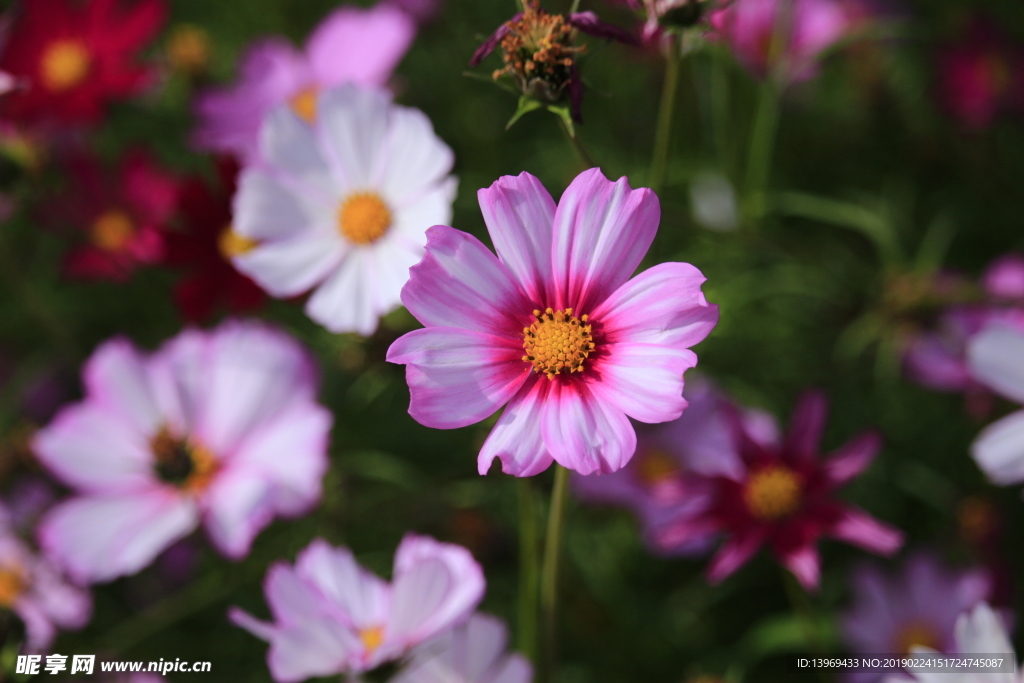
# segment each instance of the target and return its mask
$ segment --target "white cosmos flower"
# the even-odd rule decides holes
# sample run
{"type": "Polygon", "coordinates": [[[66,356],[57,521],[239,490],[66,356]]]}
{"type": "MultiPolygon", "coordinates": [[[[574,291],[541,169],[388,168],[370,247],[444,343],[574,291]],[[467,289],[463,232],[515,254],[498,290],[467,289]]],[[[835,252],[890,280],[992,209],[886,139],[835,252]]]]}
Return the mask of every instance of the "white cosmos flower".
{"type": "MultiPolygon", "coordinates": [[[[1019,403],[1024,403],[1024,332],[1010,327],[994,324],[985,329],[971,340],[968,346],[968,364],[973,377],[993,390],[1019,403]]],[[[995,484],[1008,485],[1024,482],[1024,410],[1013,413],[986,427],[972,445],[972,455],[980,467],[995,484]]]]}
{"type": "Polygon", "coordinates": [[[305,308],[307,315],[333,332],[355,332],[365,335],[374,333],[379,317],[400,304],[400,291],[408,279],[408,269],[422,258],[428,227],[449,222],[458,181],[449,174],[454,160],[451,150],[436,136],[429,120],[420,110],[394,105],[386,91],[347,85],[320,92],[310,124],[285,104],[272,111],[262,126],[258,159],[242,171],[234,204],[234,230],[240,246],[232,262],[275,297],[292,297],[313,289],[305,308]]]}

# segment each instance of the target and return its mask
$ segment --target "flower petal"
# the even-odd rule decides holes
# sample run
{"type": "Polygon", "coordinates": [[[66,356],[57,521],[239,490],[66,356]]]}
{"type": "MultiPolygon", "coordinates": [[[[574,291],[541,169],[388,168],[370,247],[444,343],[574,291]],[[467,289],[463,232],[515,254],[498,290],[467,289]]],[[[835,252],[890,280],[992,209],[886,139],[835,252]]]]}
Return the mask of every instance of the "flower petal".
{"type": "Polygon", "coordinates": [[[365,336],[371,336],[377,328],[379,316],[384,312],[378,310],[375,304],[375,294],[370,253],[361,249],[354,249],[348,253],[335,270],[313,293],[304,308],[309,317],[334,333],[355,333],[365,336]]]}
{"type": "Polygon", "coordinates": [[[696,354],[686,349],[676,349],[661,345],[641,343],[620,343],[601,346],[607,355],[594,369],[594,378],[586,377],[587,385],[593,395],[613,405],[628,416],[645,423],[658,423],[671,421],[680,417],[688,403],[683,397],[683,373],[697,364],[696,354]]]}
{"type": "Polygon", "coordinates": [[[141,434],[153,434],[158,428],[162,417],[153,394],[144,358],[130,342],[122,338],[116,338],[103,344],[91,355],[83,370],[83,379],[90,401],[95,401],[126,419],[131,426],[141,434]]]}
{"type": "Polygon", "coordinates": [[[427,248],[422,261],[410,269],[410,280],[402,290],[401,299],[410,312],[425,326],[456,327],[508,338],[522,344],[522,331],[534,306],[524,295],[511,271],[475,237],[450,227],[438,225],[427,230],[427,248]]]}
{"type": "Polygon", "coordinates": [[[260,130],[259,148],[262,161],[271,167],[282,172],[308,192],[324,201],[336,196],[336,178],[328,161],[322,155],[314,130],[285,103],[277,106],[266,115],[260,130]]]}
{"type": "Polygon", "coordinates": [[[391,110],[391,95],[385,91],[375,88],[360,88],[349,85],[328,90],[321,93],[318,105],[317,132],[321,139],[321,146],[332,156],[328,160],[340,185],[351,190],[358,190],[372,187],[371,175],[381,151],[390,124],[391,110]]]}
{"type": "Polygon", "coordinates": [[[660,208],[657,196],[647,188],[633,190],[624,177],[613,183],[606,179],[599,169],[593,168],[578,175],[563,194],[555,214],[553,240],[553,271],[557,308],[573,307],[580,313],[590,313],[628,280],[639,265],[654,238],[660,219],[660,208]]]}
{"type": "Polygon", "coordinates": [[[805,590],[813,591],[818,588],[820,580],[820,557],[816,548],[811,544],[807,544],[786,553],[779,558],[780,562],[796,577],[805,590]]]}
{"type": "Polygon", "coordinates": [[[227,557],[238,560],[246,556],[256,535],[271,522],[275,514],[270,483],[251,472],[235,469],[220,474],[203,493],[204,526],[214,546],[227,557]]]}
{"type": "Polygon", "coordinates": [[[800,397],[791,417],[783,448],[783,452],[795,462],[808,462],[817,457],[828,414],[828,402],[824,394],[818,391],[807,391],[800,397]]]}
{"type": "MultiPolygon", "coordinates": [[[[379,187],[385,197],[401,205],[420,197],[425,189],[440,183],[451,170],[454,163],[454,153],[436,134],[429,118],[421,110],[394,105],[389,112],[388,126],[382,142],[381,148],[373,162],[370,183],[371,187],[379,187]]],[[[423,232],[433,224],[449,222],[450,218],[444,217],[429,225],[422,225],[423,232]]]]}
{"type": "Polygon", "coordinates": [[[636,446],[636,434],[625,414],[619,409],[591,392],[582,381],[538,380],[538,382],[550,381],[551,386],[544,401],[542,424],[542,433],[546,449],[557,462],[568,469],[587,475],[597,472],[610,473],[621,469],[633,456],[636,446]]]}
{"type": "Polygon", "coordinates": [[[537,379],[532,382],[528,380],[510,400],[482,447],[478,456],[478,471],[482,476],[488,472],[494,459],[501,460],[503,472],[519,477],[533,476],[547,469],[553,460],[544,444],[541,430],[544,402],[548,387],[546,380],[537,379]]]}
{"type": "Polygon", "coordinates": [[[522,12],[516,14],[509,20],[504,23],[475,50],[470,61],[470,66],[476,66],[493,51],[508,33],[511,29],[511,25],[519,21],[523,16],[522,12]]]}
{"type": "Polygon", "coordinates": [[[257,241],[270,240],[284,240],[309,231],[330,232],[323,227],[316,225],[317,211],[311,210],[307,202],[297,192],[263,168],[251,167],[243,170],[239,177],[237,190],[233,202],[233,216],[232,227],[238,234],[257,241]]]}
{"type": "Polygon", "coordinates": [[[881,447],[881,437],[877,432],[871,431],[860,435],[852,439],[835,451],[829,459],[823,463],[823,472],[833,487],[838,487],[850,481],[866,469],[874,459],[881,447]]]}
{"type": "Polygon", "coordinates": [[[239,271],[251,278],[270,294],[277,297],[292,297],[303,293],[328,278],[344,259],[346,250],[344,243],[337,234],[320,231],[309,231],[288,239],[260,244],[251,250],[234,258],[232,262],[239,271]]]}
{"type": "Polygon", "coordinates": [[[511,345],[507,340],[472,331],[453,328],[426,328],[408,333],[392,344],[387,353],[387,361],[406,365],[406,377],[411,393],[410,413],[418,422],[432,428],[447,429],[466,426],[483,420],[509,401],[530,374],[531,366],[522,360],[522,348],[511,345]]]}
{"type": "Polygon", "coordinates": [[[551,249],[556,204],[539,180],[531,174],[524,172],[517,176],[502,176],[489,187],[478,191],[478,199],[485,223],[500,260],[507,266],[531,299],[537,302],[550,301],[554,293],[549,291],[552,275],[551,249]]]}
{"type": "Polygon", "coordinates": [[[968,360],[971,371],[975,378],[1001,394],[1018,402],[1024,403],[1024,333],[1002,325],[991,325],[976,336],[968,344],[968,360]]]}
{"type": "Polygon", "coordinates": [[[316,586],[322,595],[340,610],[344,622],[357,629],[378,626],[385,622],[390,598],[390,588],[386,582],[357,564],[351,552],[344,548],[334,548],[321,539],[317,539],[301,552],[296,562],[296,572],[306,581],[316,586]]]}
{"type": "Polygon", "coordinates": [[[198,524],[197,508],[192,501],[170,490],[152,489],[140,493],[113,497],[76,497],[56,506],[41,521],[38,540],[49,556],[59,563],[71,577],[81,582],[100,582],[136,572],[146,566],[164,549],[193,530],[198,524]]]}
{"type": "Polygon", "coordinates": [[[887,556],[893,554],[903,545],[904,535],[901,531],[879,521],[862,510],[851,507],[844,507],[840,517],[827,532],[829,536],[857,546],[874,553],[887,556]]]}
{"type": "Polygon", "coordinates": [[[306,50],[311,66],[320,85],[331,86],[347,82],[363,85],[385,85],[391,74],[408,49],[415,34],[415,22],[398,8],[382,4],[369,8],[342,7],[334,11],[321,22],[308,40],[306,50]]]}
{"type": "Polygon", "coordinates": [[[987,426],[978,436],[971,447],[971,455],[992,482],[1001,485],[1015,484],[1024,481],[1024,411],[1018,411],[987,426]]]}
{"type": "Polygon", "coordinates": [[[726,540],[716,554],[709,565],[707,571],[708,580],[712,583],[718,583],[732,574],[748,561],[760,548],[764,538],[762,533],[757,531],[739,532],[726,540]]]}

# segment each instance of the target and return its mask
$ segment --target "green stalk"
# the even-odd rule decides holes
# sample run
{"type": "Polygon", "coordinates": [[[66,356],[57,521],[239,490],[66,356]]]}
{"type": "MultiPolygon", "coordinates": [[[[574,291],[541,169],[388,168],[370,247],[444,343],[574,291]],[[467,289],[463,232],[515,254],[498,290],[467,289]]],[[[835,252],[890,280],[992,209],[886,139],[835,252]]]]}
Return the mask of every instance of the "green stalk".
{"type": "Polygon", "coordinates": [[[557,615],[558,579],[567,494],[568,470],[555,464],[555,475],[548,521],[542,570],[540,604],[542,617],[543,639],[543,649],[542,666],[538,680],[542,683],[549,683],[553,679],[557,658],[557,615]]]}
{"type": "Polygon", "coordinates": [[[649,184],[656,193],[660,191],[664,183],[669,155],[673,118],[678,87],[680,59],[677,50],[672,48],[666,58],[666,64],[656,129],[649,184]]]}
{"type": "Polygon", "coordinates": [[[570,127],[560,115],[559,120],[562,129],[582,162],[587,169],[593,168],[597,166],[589,154],[573,128],[570,127]]]}
{"type": "Polygon", "coordinates": [[[530,660],[536,662],[538,603],[539,566],[537,524],[533,490],[530,478],[520,478],[517,482],[519,498],[520,563],[519,570],[518,641],[518,649],[530,660]]]}
{"type": "Polygon", "coordinates": [[[761,86],[750,142],[745,191],[750,212],[753,217],[758,219],[764,214],[766,207],[765,195],[768,185],[775,145],[779,117],[780,95],[777,84],[769,77],[761,86]]]}

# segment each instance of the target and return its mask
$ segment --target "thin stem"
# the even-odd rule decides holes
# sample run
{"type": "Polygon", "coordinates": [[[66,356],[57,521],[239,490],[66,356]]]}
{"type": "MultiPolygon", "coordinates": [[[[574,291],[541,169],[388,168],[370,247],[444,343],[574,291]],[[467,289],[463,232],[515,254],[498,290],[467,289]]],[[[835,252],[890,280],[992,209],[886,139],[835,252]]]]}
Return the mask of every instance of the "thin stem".
{"type": "Polygon", "coordinates": [[[538,589],[539,577],[538,573],[539,567],[537,522],[534,495],[530,478],[520,478],[517,482],[519,499],[520,565],[519,569],[518,648],[530,661],[536,661],[538,589]]]}
{"type": "Polygon", "coordinates": [[[751,137],[747,167],[747,174],[745,190],[751,213],[755,218],[761,218],[766,208],[765,195],[768,185],[778,125],[780,97],[776,83],[770,77],[761,85],[751,137]]]}
{"type": "MultiPolygon", "coordinates": [[[[782,568],[782,576],[786,593],[792,609],[800,624],[807,645],[818,655],[824,655],[827,649],[817,629],[818,619],[812,604],[810,597],[791,572],[782,568]]],[[[819,675],[823,683],[830,683],[830,677],[825,669],[818,669],[819,675]]]]}
{"type": "Polygon", "coordinates": [[[561,117],[558,117],[562,129],[566,135],[576,152],[587,169],[598,166],[594,162],[576,133],[569,127],[561,117]]]}
{"type": "Polygon", "coordinates": [[[573,0],[572,4],[570,8],[569,13],[575,13],[579,10],[580,0],[573,0]]]}
{"type": "Polygon", "coordinates": [[[666,64],[656,129],[649,184],[656,193],[660,191],[665,179],[670,147],[673,118],[678,87],[680,58],[676,49],[672,48],[666,57],[666,64]]]}
{"type": "Polygon", "coordinates": [[[558,579],[567,494],[568,470],[560,466],[555,465],[555,476],[549,513],[542,570],[540,604],[542,617],[543,639],[543,653],[541,675],[538,680],[544,683],[549,683],[553,678],[557,656],[557,615],[558,579]]]}

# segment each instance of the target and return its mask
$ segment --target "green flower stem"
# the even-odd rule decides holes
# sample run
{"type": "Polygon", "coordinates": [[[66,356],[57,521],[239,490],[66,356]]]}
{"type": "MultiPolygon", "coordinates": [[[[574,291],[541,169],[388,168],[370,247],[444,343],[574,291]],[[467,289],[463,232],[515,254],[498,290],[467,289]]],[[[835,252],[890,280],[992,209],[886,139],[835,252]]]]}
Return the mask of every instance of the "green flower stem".
{"type": "Polygon", "coordinates": [[[536,662],[538,603],[539,564],[537,518],[531,478],[519,478],[517,482],[519,502],[520,563],[519,570],[518,643],[518,649],[532,661],[536,662]]]}
{"type": "Polygon", "coordinates": [[[560,124],[563,131],[569,140],[575,151],[587,169],[596,167],[597,165],[587,151],[575,130],[568,125],[565,120],[559,117],[560,124]]]}
{"type": "Polygon", "coordinates": [[[555,464],[555,478],[552,492],[542,569],[540,603],[542,618],[543,653],[541,670],[538,679],[541,683],[549,683],[553,679],[557,658],[557,615],[558,579],[567,494],[568,470],[555,464]]]}
{"type": "Polygon", "coordinates": [[[649,182],[650,187],[656,192],[660,192],[665,180],[671,140],[671,135],[679,77],[680,58],[677,50],[673,47],[667,56],[662,90],[656,129],[649,182]]]}
{"type": "Polygon", "coordinates": [[[780,102],[781,98],[777,84],[769,77],[761,86],[750,141],[745,192],[747,200],[748,216],[757,220],[764,215],[766,208],[765,194],[768,186],[778,127],[780,102]]]}

